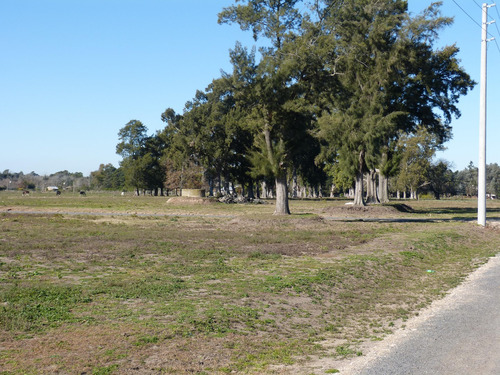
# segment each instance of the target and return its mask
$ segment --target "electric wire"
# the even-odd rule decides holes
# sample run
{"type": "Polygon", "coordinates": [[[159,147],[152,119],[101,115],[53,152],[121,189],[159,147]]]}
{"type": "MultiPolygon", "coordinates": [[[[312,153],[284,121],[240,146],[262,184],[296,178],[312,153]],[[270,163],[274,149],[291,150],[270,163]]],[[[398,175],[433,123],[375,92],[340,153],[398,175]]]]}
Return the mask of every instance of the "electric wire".
{"type": "Polygon", "coordinates": [[[480,4],[475,1],[477,0],[471,0],[481,9],[482,9],[481,5],[478,5],[480,4]]]}
{"type": "Polygon", "coordinates": [[[499,21],[500,23],[500,13],[498,9],[498,6],[493,7],[495,8],[497,15],[498,16],[497,19],[498,22],[495,22],[495,26],[497,30],[499,36],[500,38],[500,30],[498,24],[499,21]]]}
{"type": "MultiPolygon", "coordinates": [[[[493,7],[496,11],[497,15],[498,16],[496,21],[494,23],[495,27],[497,31],[498,36],[500,39],[500,30],[498,24],[499,21],[500,23],[500,13],[498,9],[498,7],[497,5],[493,7]]],[[[494,39],[496,45],[499,52],[500,54],[500,47],[497,38],[494,39]]]]}
{"type": "Polygon", "coordinates": [[[478,26],[481,28],[482,28],[482,25],[479,23],[463,9],[455,0],[451,0],[462,10],[462,12],[465,14],[478,26]]]}
{"type": "MultiPolygon", "coordinates": [[[[484,27],[479,23],[459,4],[454,0],[452,0],[455,5],[462,10],[462,12],[468,16],[474,23],[482,29],[484,27]]],[[[488,35],[493,38],[493,42],[494,41],[498,51],[500,54],[500,46],[498,43],[497,39],[494,35],[489,32],[487,32],[488,35]]],[[[494,22],[496,28],[500,38],[500,32],[498,28],[498,26],[496,22],[494,22]]],[[[474,0],[473,1],[474,3],[482,9],[482,7],[474,0]]],[[[495,7],[497,11],[498,14],[498,10],[497,7],[495,7]]]]}

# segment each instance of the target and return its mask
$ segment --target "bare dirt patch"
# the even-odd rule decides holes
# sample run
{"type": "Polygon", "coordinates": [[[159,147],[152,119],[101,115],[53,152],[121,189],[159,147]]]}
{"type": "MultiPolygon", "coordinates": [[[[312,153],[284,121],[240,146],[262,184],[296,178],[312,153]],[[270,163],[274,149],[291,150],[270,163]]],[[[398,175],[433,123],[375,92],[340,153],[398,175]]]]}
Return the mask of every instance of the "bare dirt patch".
{"type": "Polygon", "coordinates": [[[216,204],[218,203],[216,199],[210,198],[185,197],[172,197],[167,200],[167,204],[172,204],[181,205],[185,204],[190,205],[209,205],[216,204]]]}

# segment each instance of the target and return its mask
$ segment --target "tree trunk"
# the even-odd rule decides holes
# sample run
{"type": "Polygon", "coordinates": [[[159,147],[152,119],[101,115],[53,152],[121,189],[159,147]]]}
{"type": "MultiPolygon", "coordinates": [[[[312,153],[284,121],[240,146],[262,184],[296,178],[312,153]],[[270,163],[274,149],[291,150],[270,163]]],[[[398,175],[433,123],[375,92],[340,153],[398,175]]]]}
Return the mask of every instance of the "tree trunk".
{"type": "Polygon", "coordinates": [[[262,189],[261,196],[264,199],[268,198],[268,196],[267,185],[265,181],[262,181],[261,186],[261,191],[262,189]]]}
{"type": "Polygon", "coordinates": [[[208,179],[209,187],[209,196],[212,197],[213,197],[214,193],[214,179],[215,178],[211,177],[208,179]]]}
{"type": "Polygon", "coordinates": [[[388,177],[384,176],[379,170],[379,199],[381,203],[388,203],[389,201],[388,188],[388,177]]]}
{"type": "Polygon", "coordinates": [[[248,189],[248,198],[251,199],[255,199],[254,190],[253,181],[249,183],[248,186],[247,191],[248,189]]]}
{"type": "Polygon", "coordinates": [[[362,172],[358,172],[356,176],[354,196],[354,205],[357,206],[364,206],[366,205],[364,200],[363,193],[364,174],[362,172]]]}
{"type": "Polygon", "coordinates": [[[275,182],[276,180],[276,205],[274,215],[289,215],[290,213],[288,201],[288,193],[287,178],[286,171],[281,171],[280,175],[276,177],[275,182]]]}
{"type": "Polygon", "coordinates": [[[367,175],[367,194],[366,203],[371,204],[379,204],[380,202],[377,196],[376,179],[376,174],[375,170],[370,170],[367,175]]]}
{"type": "Polygon", "coordinates": [[[297,198],[298,196],[298,179],[297,174],[295,166],[293,170],[293,174],[292,181],[293,179],[292,190],[292,198],[297,198]]]}
{"type": "MultiPolygon", "coordinates": [[[[288,197],[287,174],[286,169],[281,165],[277,166],[277,169],[275,178],[276,188],[276,205],[274,215],[288,215],[290,214],[288,202],[288,197]]],[[[266,125],[264,129],[264,136],[266,144],[267,154],[268,159],[271,165],[274,166],[276,161],[274,157],[275,156],[271,139],[270,128],[269,124],[266,121],[266,125]]]]}
{"type": "Polygon", "coordinates": [[[357,171],[355,184],[354,201],[354,205],[359,206],[365,206],[366,204],[363,197],[363,193],[364,172],[363,174],[365,164],[364,157],[365,153],[362,150],[359,155],[358,167],[358,171],[357,171]]]}

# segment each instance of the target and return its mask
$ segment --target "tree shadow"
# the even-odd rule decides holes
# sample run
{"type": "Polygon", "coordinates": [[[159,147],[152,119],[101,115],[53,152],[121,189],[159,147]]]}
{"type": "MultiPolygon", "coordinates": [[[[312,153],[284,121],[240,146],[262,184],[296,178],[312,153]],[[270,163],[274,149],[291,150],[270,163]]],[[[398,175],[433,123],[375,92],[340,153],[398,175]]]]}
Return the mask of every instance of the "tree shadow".
{"type": "MultiPolygon", "coordinates": [[[[477,214],[477,207],[436,207],[414,208],[406,204],[395,203],[397,204],[392,204],[393,207],[400,212],[405,213],[410,213],[424,215],[430,215],[434,216],[443,215],[452,215],[452,218],[448,220],[473,220],[473,216],[477,214]]],[[[487,207],[488,219],[500,219],[500,208],[496,207],[492,208],[487,207]]]]}

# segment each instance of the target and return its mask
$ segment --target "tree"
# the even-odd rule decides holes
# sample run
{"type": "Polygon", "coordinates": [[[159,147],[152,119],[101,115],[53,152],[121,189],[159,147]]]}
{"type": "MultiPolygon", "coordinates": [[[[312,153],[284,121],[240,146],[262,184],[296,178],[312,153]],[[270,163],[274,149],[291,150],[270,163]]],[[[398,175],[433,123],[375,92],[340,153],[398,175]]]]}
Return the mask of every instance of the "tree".
{"type": "MultiPolygon", "coordinates": [[[[271,47],[260,49],[263,58],[258,66],[255,78],[252,83],[250,94],[244,101],[253,103],[253,108],[247,117],[252,118],[257,134],[255,148],[259,151],[252,156],[256,171],[264,172],[274,177],[276,186],[276,201],[275,214],[280,215],[290,214],[288,199],[287,172],[290,165],[290,150],[288,146],[292,138],[298,136],[288,131],[297,111],[292,102],[296,96],[293,75],[289,70],[285,56],[281,53],[286,37],[300,26],[301,15],[296,8],[299,0],[235,0],[243,4],[226,7],[219,15],[219,23],[238,23],[243,30],[252,30],[255,39],[262,36],[268,39],[271,47]]],[[[242,105],[249,108],[247,104],[242,105]]]]}
{"type": "Polygon", "coordinates": [[[390,148],[401,134],[413,134],[420,125],[437,136],[441,143],[449,139],[451,117],[461,115],[456,106],[457,100],[475,84],[459,65],[456,56],[458,49],[454,45],[438,50],[433,50],[433,43],[440,28],[449,24],[452,20],[438,16],[439,3],[433,4],[420,16],[411,19],[407,12],[407,2],[400,0],[371,1],[367,0],[349,0],[341,3],[334,1],[325,1],[327,12],[327,29],[335,43],[335,53],[331,54],[329,70],[339,76],[342,94],[330,97],[330,107],[325,110],[319,122],[321,130],[319,135],[329,143],[334,144],[337,159],[343,169],[356,176],[355,204],[364,206],[363,193],[363,174],[380,166],[381,160],[386,162],[390,148]]]}
{"type": "Polygon", "coordinates": [[[418,189],[430,183],[428,178],[432,160],[436,151],[441,149],[439,139],[422,127],[417,130],[416,134],[412,135],[403,134],[399,139],[397,148],[399,152],[399,172],[395,179],[395,184],[397,189],[405,192],[409,190],[412,198],[417,198],[418,189]]]}
{"type": "Polygon", "coordinates": [[[494,164],[488,164],[486,168],[487,182],[487,191],[489,194],[493,194],[498,196],[500,192],[500,166],[496,163],[492,163],[494,164]]]}
{"type": "MultiPolygon", "coordinates": [[[[227,181],[235,179],[243,184],[251,182],[249,176],[249,163],[245,153],[252,144],[252,136],[242,120],[241,111],[236,108],[235,92],[237,84],[237,78],[224,72],[222,78],[214,79],[204,92],[198,92],[195,98],[187,104],[182,123],[182,133],[190,149],[189,153],[192,161],[205,169],[204,173],[210,183],[211,190],[215,179],[219,179],[219,193],[221,188],[221,176],[227,181]]],[[[231,55],[244,53],[242,49],[238,52],[232,51],[231,55]]]]}
{"type": "Polygon", "coordinates": [[[136,191],[136,194],[139,194],[139,189],[146,189],[151,186],[148,174],[149,169],[155,162],[153,155],[147,149],[148,136],[147,135],[147,128],[139,120],[130,120],[118,133],[120,142],[116,145],[116,153],[124,157],[120,165],[124,172],[126,185],[133,187],[136,191]]]}
{"type": "Polygon", "coordinates": [[[98,171],[91,172],[92,187],[101,189],[110,190],[119,190],[124,188],[125,182],[125,178],[122,169],[114,167],[111,163],[107,164],[100,164],[98,171]]]}
{"type": "Polygon", "coordinates": [[[447,194],[451,195],[455,193],[454,186],[454,174],[451,170],[448,162],[441,159],[439,162],[433,163],[429,169],[428,176],[430,184],[430,190],[434,193],[435,199],[440,199],[441,195],[447,194]]]}
{"type": "Polygon", "coordinates": [[[339,75],[342,94],[329,98],[330,105],[320,118],[320,137],[334,146],[340,168],[355,177],[355,205],[364,205],[363,190],[363,176],[369,169],[374,169],[380,155],[379,151],[396,128],[396,119],[403,114],[399,111],[387,112],[386,107],[388,91],[385,87],[390,82],[394,81],[393,73],[396,62],[398,45],[397,34],[401,28],[406,10],[406,3],[402,1],[383,1],[373,2],[362,0],[353,0],[340,3],[325,0],[325,4],[333,7],[335,11],[329,10],[327,21],[328,32],[335,41],[335,52],[329,63],[329,70],[339,75]]]}
{"type": "Polygon", "coordinates": [[[457,182],[457,191],[459,194],[463,194],[470,197],[477,196],[478,188],[477,180],[478,178],[478,169],[474,165],[472,161],[468,164],[468,167],[461,171],[459,171],[456,178],[457,182]]]}

